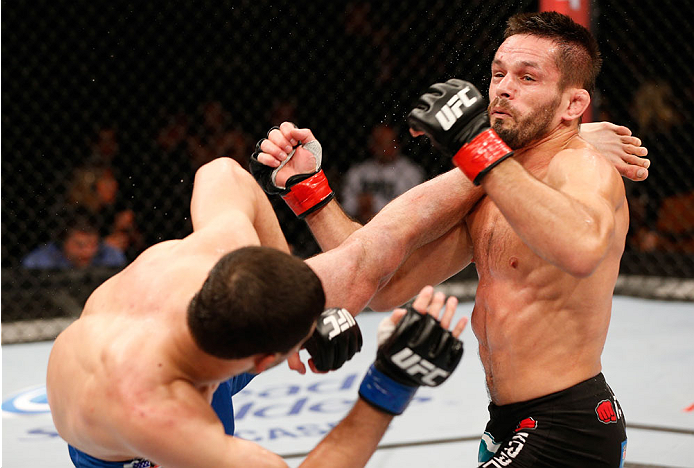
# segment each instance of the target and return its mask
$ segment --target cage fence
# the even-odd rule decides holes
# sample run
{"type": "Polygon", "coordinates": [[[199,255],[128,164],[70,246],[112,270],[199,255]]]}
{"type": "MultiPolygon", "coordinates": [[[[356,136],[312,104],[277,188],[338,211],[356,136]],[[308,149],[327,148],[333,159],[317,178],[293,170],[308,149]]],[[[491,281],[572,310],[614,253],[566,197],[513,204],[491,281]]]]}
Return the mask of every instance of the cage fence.
{"type": "MultiPolygon", "coordinates": [[[[24,259],[35,249],[53,243],[61,248],[69,222],[78,210],[93,223],[102,239],[121,249],[128,262],[149,245],[191,233],[189,206],[195,169],[218,156],[229,156],[246,165],[256,142],[272,126],[286,119],[311,128],[324,147],[324,168],[340,201],[348,169],[369,158],[368,143],[373,127],[384,124],[395,130],[402,154],[430,178],[452,167],[425,143],[410,137],[404,119],[417,97],[432,83],[459,76],[485,88],[489,85],[489,67],[510,14],[538,10],[537,0],[448,2],[444,0],[295,2],[261,0],[168,2],[35,0],[31,2],[2,1],[2,343],[50,339],[77,316],[91,291],[120,268],[29,269],[24,259]]],[[[628,126],[647,145],[652,164],[647,182],[627,182],[631,224],[616,292],[660,299],[694,300],[694,163],[690,155],[694,142],[694,5],[676,0],[601,0],[592,2],[592,28],[601,46],[604,62],[594,99],[593,117],[628,126]]],[[[272,203],[294,253],[307,258],[319,250],[303,221],[296,220],[280,199],[272,203]]],[[[474,297],[475,273],[468,268],[444,286],[463,299],[474,297]]]]}

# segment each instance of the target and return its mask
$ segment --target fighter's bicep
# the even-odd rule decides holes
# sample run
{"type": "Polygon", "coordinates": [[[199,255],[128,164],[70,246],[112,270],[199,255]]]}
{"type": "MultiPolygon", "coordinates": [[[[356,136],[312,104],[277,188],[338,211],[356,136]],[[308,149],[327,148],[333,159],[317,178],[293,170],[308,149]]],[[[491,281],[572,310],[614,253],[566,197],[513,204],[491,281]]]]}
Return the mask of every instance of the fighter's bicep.
{"type": "Polygon", "coordinates": [[[548,184],[575,201],[585,212],[587,217],[586,221],[600,226],[600,230],[610,231],[614,228],[615,214],[624,201],[624,192],[623,183],[620,176],[610,163],[597,153],[582,151],[565,151],[552,161],[549,168],[547,178],[548,184]]]}

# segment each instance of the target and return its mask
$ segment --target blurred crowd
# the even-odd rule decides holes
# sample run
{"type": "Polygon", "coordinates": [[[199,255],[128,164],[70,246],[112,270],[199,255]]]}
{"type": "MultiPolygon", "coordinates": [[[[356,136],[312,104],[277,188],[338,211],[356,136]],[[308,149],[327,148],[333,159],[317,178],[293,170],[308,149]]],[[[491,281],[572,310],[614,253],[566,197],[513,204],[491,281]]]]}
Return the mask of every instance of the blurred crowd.
{"type": "MultiPolygon", "coordinates": [[[[272,126],[288,120],[310,128],[320,124],[327,130],[316,134],[324,147],[324,168],[338,200],[353,218],[364,224],[388,202],[411,187],[451,167],[424,145],[414,144],[403,121],[417,90],[439,77],[465,72],[483,88],[487,69],[481,57],[493,50],[494,40],[470,33],[471,27],[486,30],[491,27],[448,17],[448,2],[435,2],[420,11],[437,18],[437,31],[428,31],[417,10],[392,4],[385,15],[377,2],[353,1],[337,8],[329,31],[315,45],[316,56],[305,57],[297,78],[293,66],[276,75],[259,63],[243,63],[242,57],[251,57],[253,50],[220,59],[206,49],[183,49],[192,55],[204,53],[191,74],[228,72],[226,79],[239,79],[230,86],[221,78],[204,97],[156,83],[172,93],[162,110],[143,105],[147,124],[130,124],[127,116],[104,114],[65,164],[64,174],[56,172],[56,162],[25,192],[42,190],[48,206],[32,207],[29,201],[12,213],[17,219],[29,213],[47,217],[45,223],[32,221],[16,228],[32,232],[20,249],[4,247],[18,259],[3,258],[4,265],[20,263],[27,268],[77,268],[126,265],[148,246],[166,239],[180,238],[191,232],[189,205],[196,168],[221,156],[233,158],[246,168],[256,142],[272,126]],[[248,105],[268,106],[256,103],[257,78],[254,66],[261,69],[269,90],[292,88],[276,94],[260,120],[248,105]],[[318,82],[345,107],[334,114],[314,86],[318,82]],[[432,39],[422,46],[402,47],[406,40],[432,39]],[[303,101],[292,98],[298,89],[305,91],[303,101]],[[319,98],[311,105],[305,97],[312,93],[319,98]],[[234,92],[243,79],[244,92],[234,92]],[[460,36],[471,42],[462,45],[460,36]],[[60,180],[48,180],[56,173],[60,180]]],[[[596,100],[595,120],[609,120],[629,127],[648,149],[652,163],[649,180],[637,184],[626,180],[632,222],[626,248],[634,252],[670,252],[694,254],[694,168],[689,155],[693,124],[686,103],[694,103],[694,82],[686,90],[667,77],[652,79],[640,75],[629,82],[631,88],[618,98],[629,103],[629,121],[623,121],[625,113],[611,114],[616,107],[606,94],[596,100]]],[[[294,253],[305,258],[318,252],[318,246],[303,222],[296,219],[280,198],[271,200],[294,253]]],[[[302,44],[300,35],[286,36],[275,44],[272,34],[256,34],[264,51],[259,57],[289,54],[291,44],[302,44]],[[290,44],[276,52],[272,45],[290,44]]],[[[217,26],[240,35],[254,31],[253,22],[234,13],[217,26]]],[[[168,67],[179,66],[179,61],[163,59],[155,70],[173,76],[168,67]]],[[[171,9],[193,24],[190,35],[180,35],[190,41],[200,36],[193,20],[175,8],[171,9]]],[[[498,11],[499,32],[510,12],[498,11]]],[[[303,21],[304,16],[289,10],[285,17],[303,21]]],[[[113,69],[97,55],[95,59],[109,74],[113,69]]],[[[18,133],[14,143],[32,140],[18,133]]],[[[112,112],[128,114],[115,102],[112,112]]],[[[155,42],[144,41],[148,55],[155,42]]],[[[133,63],[143,62],[138,54],[132,54],[133,63]]],[[[215,18],[203,16],[205,25],[215,18]]],[[[57,120],[55,128],[68,124],[57,120]]],[[[216,11],[216,1],[207,6],[216,11]]],[[[291,21],[283,26],[295,29],[291,21]]],[[[142,87],[138,81],[131,91],[142,87]]],[[[115,47],[104,40],[104,47],[115,47]]]]}
{"type": "MultiPolygon", "coordinates": [[[[163,239],[182,237],[192,230],[188,213],[194,172],[202,165],[219,157],[231,157],[246,168],[256,140],[264,135],[252,135],[245,131],[220,101],[210,101],[201,105],[197,116],[189,116],[181,111],[162,114],[161,124],[152,137],[152,153],[159,163],[159,170],[149,176],[151,187],[133,191],[133,168],[140,170],[133,162],[137,155],[123,155],[118,128],[112,124],[98,127],[88,142],[86,155],[65,182],[65,191],[51,210],[58,221],[55,233],[50,241],[38,246],[23,259],[22,264],[28,268],[84,268],[90,266],[120,267],[132,260],[149,245],[163,239]],[[160,218],[152,218],[149,204],[159,205],[169,223],[160,218]],[[155,233],[148,236],[143,234],[144,226],[155,233]]],[[[634,121],[627,123],[649,149],[652,162],[649,179],[642,183],[627,182],[631,216],[631,229],[627,247],[640,252],[660,251],[694,253],[694,167],[679,136],[693,133],[693,123],[684,119],[678,110],[672,88],[665,81],[646,81],[639,88],[632,102],[634,121]]],[[[354,155],[347,171],[330,171],[329,178],[345,211],[360,223],[365,223],[391,200],[426,179],[428,175],[422,167],[403,154],[401,140],[409,137],[406,130],[386,123],[377,123],[368,132],[362,154],[354,155]]],[[[305,257],[317,253],[317,245],[301,220],[297,220],[278,197],[272,201],[294,254],[305,257]]],[[[281,100],[268,112],[267,127],[296,119],[295,103],[281,100]]],[[[609,115],[603,113],[598,117],[610,119],[609,115]]]]}
{"type": "MultiPolygon", "coordinates": [[[[84,158],[72,171],[65,183],[65,189],[49,212],[54,215],[55,231],[49,240],[34,248],[22,261],[23,267],[44,269],[85,268],[91,266],[122,267],[153,243],[166,239],[183,237],[192,230],[188,214],[194,174],[199,167],[219,157],[230,157],[246,168],[258,137],[245,132],[219,100],[201,104],[198,116],[191,117],[180,111],[163,115],[162,123],[153,136],[150,156],[158,161],[158,172],[149,175],[151,187],[138,189],[132,178],[142,178],[132,173],[141,170],[133,162],[137,155],[124,155],[120,142],[122,137],[115,125],[98,126],[88,142],[84,158]],[[170,223],[151,217],[152,210],[159,203],[170,223]],[[143,233],[154,226],[157,232],[148,236],[143,233]]],[[[402,154],[398,134],[393,126],[380,122],[370,130],[364,151],[343,177],[337,172],[333,173],[331,183],[339,188],[338,197],[348,213],[364,224],[391,200],[425,180],[425,171],[402,154]]],[[[317,253],[317,246],[303,224],[294,217],[281,200],[272,200],[294,254],[306,257],[317,253]]],[[[268,126],[295,120],[295,109],[293,103],[282,101],[272,108],[268,117],[268,126]]]]}

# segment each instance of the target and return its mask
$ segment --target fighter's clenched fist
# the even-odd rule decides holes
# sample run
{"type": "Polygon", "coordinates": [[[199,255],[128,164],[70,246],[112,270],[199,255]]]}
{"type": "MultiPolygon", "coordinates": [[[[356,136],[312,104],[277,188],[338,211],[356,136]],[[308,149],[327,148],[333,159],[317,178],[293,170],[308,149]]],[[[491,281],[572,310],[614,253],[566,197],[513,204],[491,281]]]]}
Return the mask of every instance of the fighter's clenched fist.
{"type": "Polygon", "coordinates": [[[278,127],[271,128],[266,137],[256,143],[256,150],[250,157],[250,171],[266,193],[281,195],[285,201],[298,217],[302,218],[328,203],[335,196],[321,168],[322,158],[322,148],[309,129],[301,129],[289,122],[284,122],[278,127]]]}
{"type": "Polygon", "coordinates": [[[469,82],[457,79],[451,79],[443,83],[437,83],[431,86],[428,91],[419,98],[415,107],[408,116],[408,123],[414,132],[422,132],[428,136],[434,145],[447,155],[453,156],[453,161],[475,185],[479,185],[484,175],[499,163],[513,154],[511,150],[490,126],[487,111],[487,102],[477,88],[469,82]]]}

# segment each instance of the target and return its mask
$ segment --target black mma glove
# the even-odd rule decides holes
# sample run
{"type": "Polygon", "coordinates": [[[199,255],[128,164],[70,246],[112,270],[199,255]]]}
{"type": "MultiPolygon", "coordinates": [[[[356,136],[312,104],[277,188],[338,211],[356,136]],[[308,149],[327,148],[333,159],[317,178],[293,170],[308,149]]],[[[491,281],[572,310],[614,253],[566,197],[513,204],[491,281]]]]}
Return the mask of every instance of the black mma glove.
{"type": "MultiPolygon", "coordinates": [[[[279,194],[298,217],[302,218],[324,206],[334,197],[334,193],[330,187],[321,167],[322,157],[322,148],[320,143],[316,140],[303,144],[299,143],[288,156],[277,168],[267,166],[258,161],[257,157],[262,151],[260,147],[265,138],[257,142],[255,151],[250,157],[250,172],[267,194],[272,195],[279,194]],[[275,184],[276,174],[293,156],[300,145],[314,155],[316,162],[314,172],[303,174],[297,174],[287,179],[285,188],[275,184]]],[[[268,132],[268,136],[270,131],[280,127],[273,127],[268,132]]]]}
{"type": "Polygon", "coordinates": [[[304,346],[312,357],[316,369],[322,372],[339,369],[342,365],[360,351],[362,346],[362,336],[359,326],[349,311],[345,309],[333,308],[325,310],[318,319],[316,329],[310,338],[305,342],[304,346]]]}
{"type": "MultiPolygon", "coordinates": [[[[371,366],[363,380],[359,390],[360,397],[377,408],[388,413],[398,415],[402,413],[420,385],[437,386],[446,380],[461,360],[463,353],[463,344],[430,315],[418,313],[409,305],[406,314],[397,325],[391,336],[379,346],[375,363],[371,366]]],[[[381,327],[386,323],[387,318],[382,322],[381,327]]]]}
{"type": "Polygon", "coordinates": [[[438,149],[448,156],[453,156],[453,161],[475,185],[479,185],[484,175],[496,165],[514,154],[490,126],[486,101],[480,92],[471,83],[457,79],[451,79],[444,83],[436,83],[429,88],[428,92],[421,96],[407,118],[409,126],[414,130],[424,132],[438,149]]]}

